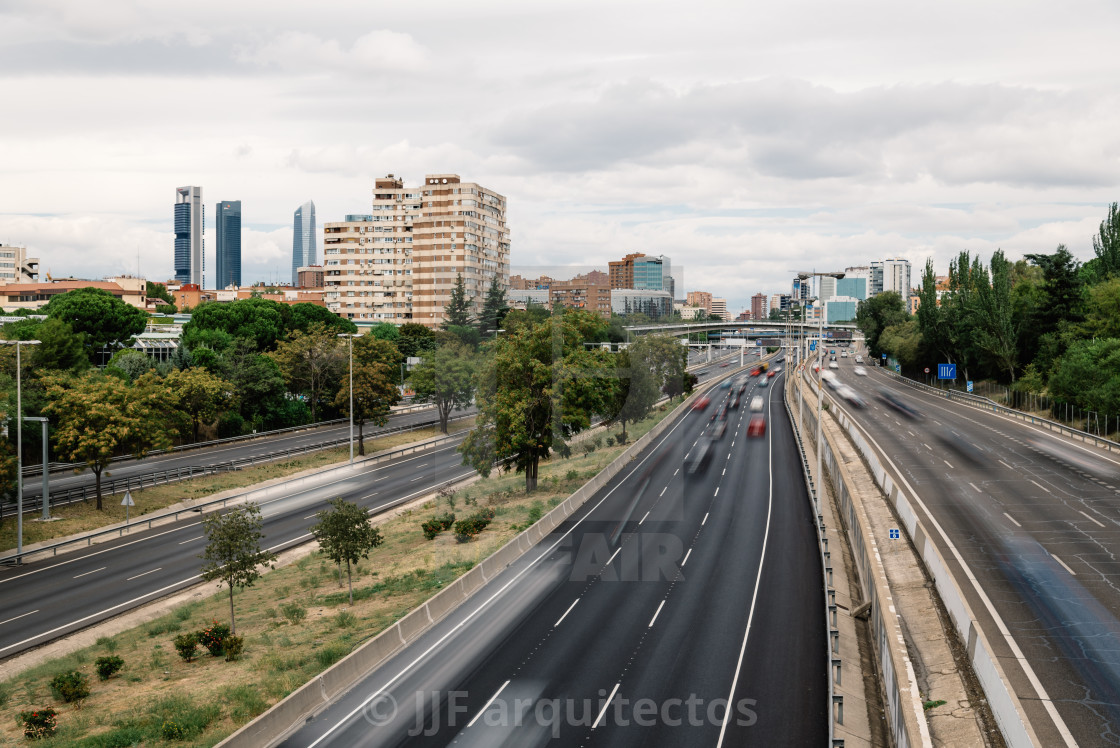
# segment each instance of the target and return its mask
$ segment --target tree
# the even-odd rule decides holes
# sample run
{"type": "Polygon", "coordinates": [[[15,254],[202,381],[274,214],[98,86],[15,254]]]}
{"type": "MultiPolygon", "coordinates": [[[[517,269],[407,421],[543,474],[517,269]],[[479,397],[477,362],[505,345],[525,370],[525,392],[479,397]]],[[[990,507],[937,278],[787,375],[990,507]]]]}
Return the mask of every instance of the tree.
{"type": "Polygon", "coordinates": [[[452,410],[463,410],[471,404],[475,390],[474,377],[477,368],[472,353],[467,347],[457,344],[444,346],[426,356],[422,363],[410,372],[410,381],[415,392],[415,401],[420,402],[430,402],[435,404],[439,415],[441,432],[447,434],[449,417],[452,410]]]}
{"type": "Polygon", "coordinates": [[[1011,383],[1015,383],[1019,324],[1014,314],[1011,295],[1011,263],[1007,261],[1001,250],[997,249],[990,261],[991,273],[990,282],[987,274],[981,266],[975,276],[977,290],[972,320],[974,346],[991,359],[997,368],[1007,373],[1011,383]]]}
{"type": "Polygon", "coordinates": [[[246,503],[221,514],[216,512],[203,519],[203,528],[208,542],[201,556],[203,563],[200,576],[206,581],[216,581],[229,587],[230,621],[230,634],[236,634],[233,594],[235,586],[243,589],[251,586],[260,576],[259,565],[272,566],[276,559],[275,554],[261,549],[260,542],[263,535],[263,525],[259,507],[252,503],[246,503]]]}
{"type": "Polygon", "coordinates": [[[145,373],[152,371],[155,367],[155,363],[151,358],[141,351],[132,348],[120,350],[112,356],[106,368],[106,373],[119,372],[130,382],[145,373]]]}
{"type": "Polygon", "coordinates": [[[81,372],[91,365],[84,343],[85,339],[83,335],[75,333],[68,324],[58,319],[48,319],[40,322],[29,320],[4,327],[5,334],[11,327],[14,334],[5,336],[10,340],[26,340],[37,339],[41,342],[31,350],[31,366],[37,371],[47,370],[81,372]]]}
{"type": "Polygon", "coordinates": [[[67,324],[75,334],[81,335],[90,361],[96,363],[96,355],[102,350],[126,342],[145,330],[148,317],[146,313],[115,297],[107,290],[90,287],[71,291],[55,297],[43,309],[50,319],[55,319],[67,324]]]}
{"type": "Polygon", "coordinates": [[[465,327],[471,324],[471,301],[467,297],[464,282],[460,272],[456,278],[455,285],[450,295],[450,299],[444,309],[445,318],[443,324],[444,329],[449,329],[453,327],[465,327]]]}
{"type": "Polygon", "coordinates": [[[321,552],[340,566],[345,560],[349,592],[349,602],[353,604],[351,565],[357,563],[359,559],[368,558],[369,552],[382,544],[383,538],[377,528],[373,526],[366,510],[351,502],[337,498],[330,501],[331,509],[318,512],[316,516],[318,523],[311,528],[311,533],[319,543],[321,552]]]}
{"type": "Polygon", "coordinates": [[[626,422],[638,422],[648,415],[659,394],[659,381],[639,347],[638,351],[638,342],[634,346],[617,354],[620,378],[611,389],[614,399],[612,419],[621,423],[623,441],[626,441],[626,422]]]}
{"type": "Polygon", "coordinates": [[[279,344],[276,351],[270,355],[278,364],[290,391],[306,395],[313,423],[317,418],[319,403],[327,390],[338,384],[346,365],[340,349],[339,340],[334,332],[317,323],[306,333],[297,330],[291,333],[288,340],[279,344]]]}
{"type": "Polygon", "coordinates": [[[375,338],[396,343],[401,335],[400,331],[396,325],[386,322],[381,322],[370,328],[369,335],[375,338]]]}
{"type": "Polygon", "coordinates": [[[883,352],[878,345],[879,338],[885,328],[906,321],[908,317],[904,303],[899,293],[892,291],[888,291],[859,302],[857,309],[857,324],[865,336],[870,353],[876,358],[883,352]]]}
{"type": "Polygon", "coordinates": [[[889,326],[883,330],[879,338],[879,346],[881,350],[896,359],[902,366],[907,368],[916,367],[920,363],[922,343],[922,336],[917,320],[909,320],[905,322],[889,326]]]}
{"type": "Polygon", "coordinates": [[[207,347],[220,352],[232,346],[237,339],[252,341],[256,352],[272,351],[289,329],[290,311],[287,306],[274,301],[257,298],[250,298],[227,303],[205,303],[193,311],[191,320],[184,326],[182,340],[188,350],[193,351],[200,347],[207,347]]]}
{"type": "Polygon", "coordinates": [[[582,343],[604,332],[605,324],[601,317],[585,310],[566,310],[562,315],[552,317],[540,324],[509,331],[494,342],[494,353],[480,373],[478,393],[479,415],[476,427],[459,448],[465,460],[483,475],[488,475],[496,460],[525,474],[527,493],[536,488],[540,460],[548,458],[554,445],[559,449],[565,447],[568,438],[589,426],[592,416],[609,412],[615,379],[613,355],[599,349],[587,351],[582,343]]]}
{"type": "Polygon", "coordinates": [[[199,367],[169,373],[166,381],[173,393],[177,406],[189,420],[191,425],[192,441],[198,442],[200,425],[212,423],[222,413],[236,410],[238,405],[236,393],[232,384],[199,367]]]}
{"type": "Polygon", "coordinates": [[[1096,258],[1091,262],[1095,265],[1093,274],[1097,280],[1103,280],[1120,274],[1120,210],[1117,203],[1113,201],[1109,206],[1107,218],[1101,222],[1098,233],[1092,240],[1093,247],[1096,258]]]}
{"type": "MultiPolygon", "coordinates": [[[[356,359],[353,375],[353,402],[354,410],[353,419],[358,428],[358,447],[360,455],[364,455],[364,444],[363,427],[367,421],[379,426],[386,425],[391,406],[399,402],[400,392],[395,382],[395,370],[381,363],[358,363],[356,359]]],[[[349,376],[345,375],[345,380],[341,389],[336,393],[333,405],[344,411],[348,411],[350,403],[349,376]]]]}
{"type": "Polygon", "coordinates": [[[91,371],[84,376],[66,379],[58,375],[47,378],[47,402],[42,411],[54,419],[53,435],[58,453],[66,460],[85,463],[95,475],[96,509],[102,510],[101,476],[104,469],[115,455],[130,453],[141,459],[149,450],[170,447],[168,420],[174,409],[171,392],[151,373],[142,375],[131,385],[119,379],[91,371]]]}
{"type": "Polygon", "coordinates": [[[504,318],[509,311],[509,307],[506,302],[506,293],[499,284],[498,276],[494,275],[484,298],[482,310],[478,318],[479,333],[483,339],[490,337],[501,327],[504,318]]]}
{"type": "Polygon", "coordinates": [[[396,369],[403,360],[397,345],[390,341],[374,337],[370,334],[353,339],[353,356],[356,364],[381,364],[392,370],[396,369]]]}
{"type": "Polygon", "coordinates": [[[1104,338],[1095,340],[1083,340],[1072,343],[1056,365],[1049,381],[1050,392],[1057,400],[1067,402],[1087,410],[1115,414],[1120,413],[1120,338],[1104,338]]]}
{"type": "Polygon", "coordinates": [[[288,331],[299,330],[303,332],[308,332],[314,324],[320,324],[325,328],[337,333],[357,333],[357,326],[350,320],[342,317],[322,306],[310,303],[298,303],[289,306],[288,331]]]}
{"type": "Polygon", "coordinates": [[[1043,276],[1040,301],[1033,316],[1026,324],[1029,331],[1027,344],[1036,352],[1034,359],[1038,370],[1048,376],[1050,372],[1076,337],[1076,328],[1083,318],[1084,283],[1078,262],[1064,245],[1059,245],[1053,254],[1027,254],[1026,258],[1041,268],[1043,276]]]}
{"type": "Polygon", "coordinates": [[[643,335],[629,349],[632,355],[637,355],[653,374],[653,380],[658,389],[662,391],[671,398],[676,394],[680,394],[680,388],[683,383],[683,375],[687,365],[687,350],[676,337],[663,334],[643,335]]]}
{"type": "MultiPolygon", "coordinates": [[[[279,415],[292,403],[285,398],[286,387],[283,375],[275,360],[269,356],[256,353],[251,345],[244,340],[241,345],[235,347],[222,356],[220,370],[222,378],[231,382],[240,402],[240,413],[244,420],[253,424],[255,428],[262,430],[279,426],[284,419],[279,415]]],[[[297,425],[285,423],[281,425],[297,425]]]]}
{"type": "Polygon", "coordinates": [[[174,304],[174,299],[167,289],[165,284],[150,281],[146,281],[146,297],[149,299],[160,299],[164,301],[168,304],[174,304]]]}
{"type": "Polygon", "coordinates": [[[416,323],[405,323],[399,327],[399,337],[395,342],[402,358],[415,357],[423,356],[428,351],[438,348],[435,331],[423,325],[416,323]]]}
{"type": "Polygon", "coordinates": [[[1082,327],[1084,333],[1087,337],[1106,338],[1120,338],[1120,277],[1114,277],[1095,285],[1089,289],[1085,307],[1085,321],[1082,327]]]}

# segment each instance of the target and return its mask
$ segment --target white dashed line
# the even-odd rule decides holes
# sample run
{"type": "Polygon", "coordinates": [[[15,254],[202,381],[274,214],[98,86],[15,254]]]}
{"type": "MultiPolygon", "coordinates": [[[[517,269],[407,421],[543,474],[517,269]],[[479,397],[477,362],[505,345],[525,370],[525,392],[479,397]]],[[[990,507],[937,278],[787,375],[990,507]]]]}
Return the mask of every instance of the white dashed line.
{"type": "Polygon", "coordinates": [[[932,449],[928,444],[924,443],[922,443],[928,450],[932,451],[932,449]]]}
{"type": "Polygon", "coordinates": [[[1018,527],[1021,527],[1021,524],[1014,519],[1011,515],[1004,511],[1004,515],[1013,523],[1018,527]]]}
{"type": "Polygon", "coordinates": [[[655,622],[665,603],[665,600],[662,600],[661,604],[658,606],[657,610],[646,628],[652,628],[655,622]]]}
{"type": "Polygon", "coordinates": [[[1055,554],[1050,554],[1054,560],[1058,563],[1068,572],[1072,575],[1076,576],[1076,572],[1074,571],[1066,564],[1059,558],[1055,554]]]}
{"type": "Polygon", "coordinates": [[[715,489],[714,496],[718,496],[719,487],[718,487],[715,489]]]}
{"type": "MultiPolygon", "coordinates": [[[[199,540],[206,536],[198,536],[193,538],[186,540],[180,542],[179,545],[185,544],[199,540]]],[[[304,518],[307,519],[309,518],[304,518]]]]}
{"type": "Polygon", "coordinates": [[[1094,523],[1103,528],[1105,525],[1090,515],[1084,512],[1079,510],[1080,515],[1081,514],[1094,523]]]}
{"type": "Polygon", "coordinates": [[[620,683],[616,683],[610,694],[610,695],[604,704],[597,718],[592,726],[594,731],[602,721],[605,714],[614,696],[619,689],[620,683]]]}
{"type": "Polygon", "coordinates": [[[648,510],[643,517],[639,522],[638,524],[639,526],[644,523],[645,519],[648,518],[650,512],[648,510]]]}
{"type": "Polygon", "coordinates": [[[1045,491],[1048,493],[1051,493],[1051,491],[1032,479],[1029,479],[1031,483],[1035,484],[1036,486],[1045,491]]]}
{"type": "Polygon", "coordinates": [[[1009,465],[1001,460],[996,460],[1005,467],[1009,469],[1014,469],[1009,465]]]}
{"type": "Polygon", "coordinates": [[[621,550],[621,547],[614,552],[606,564],[606,565],[610,565],[621,550]]]}
{"type": "Polygon", "coordinates": [[[943,461],[950,469],[954,469],[952,464],[948,462],[949,461],[943,459],[943,461]]]}
{"type": "Polygon", "coordinates": [[[569,607],[562,616],[558,619],[554,625],[554,628],[558,626],[571,611],[576,605],[580,600],[578,597],[569,607]]]}
{"type": "Polygon", "coordinates": [[[974,483],[969,482],[969,485],[975,490],[980,493],[983,493],[981,489],[977,487],[974,483]]]}
{"type": "Polygon", "coordinates": [[[468,723],[467,727],[473,726],[480,716],[486,711],[501,692],[509,685],[510,681],[508,679],[495,693],[474,718],[468,723]]]}
{"type": "Polygon", "coordinates": [[[705,525],[709,515],[710,514],[706,513],[703,519],[701,524],[702,526],[705,525]]]}
{"type": "Polygon", "coordinates": [[[683,568],[687,562],[688,559],[691,553],[691,547],[686,553],[686,554],[681,564],[681,568],[683,568]]]}
{"type": "Polygon", "coordinates": [[[75,579],[104,570],[108,567],[100,567],[100,568],[77,575],[73,577],[75,579]]]}
{"type": "Polygon", "coordinates": [[[39,609],[37,609],[5,620],[0,622],[0,626],[5,624],[19,619],[33,614],[39,612],[39,609]]]}
{"type": "Polygon", "coordinates": [[[666,486],[662,491],[659,497],[664,496],[664,495],[667,490],[668,486],[666,486]]]}
{"type": "Polygon", "coordinates": [[[126,579],[126,581],[130,581],[137,578],[159,571],[163,568],[158,566],[158,568],[150,570],[126,579]]]}

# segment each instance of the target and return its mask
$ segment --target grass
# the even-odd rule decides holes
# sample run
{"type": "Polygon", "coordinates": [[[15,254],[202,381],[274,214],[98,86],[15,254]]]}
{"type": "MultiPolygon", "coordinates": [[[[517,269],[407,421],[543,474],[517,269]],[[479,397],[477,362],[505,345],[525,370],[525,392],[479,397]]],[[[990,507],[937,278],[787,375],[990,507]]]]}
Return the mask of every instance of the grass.
{"type": "MultiPolygon", "coordinates": [[[[17,721],[19,711],[52,706],[59,712],[57,736],[36,743],[44,748],[75,746],[82,748],[142,745],[206,746],[215,744],[390,625],[477,564],[600,471],[625,448],[617,446],[542,463],[537,491],[526,495],[523,474],[497,474],[380,523],[384,543],[354,570],[354,604],[349,606],[344,574],[340,585],[336,567],[317,553],[264,575],[255,586],[235,595],[237,632],[245,641],[242,658],[232,663],[203,653],[190,664],[179,658],[172,644],[175,634],[201,630],[213,620],[226,621],[229,603],[225,592],[179,606],[162,617],[26,671],[0,685],[0,745],[27,745],[17,721]],[[451,510],[462,518],[480,506],[493,507],[496,516],[488,528],[471,543],[458,543],[452,532],[443,532],[434,540],[426,541],[419,525],[427,518],[451,510]],[[48,684],[55,674],[75,669],[90,677],[93,692],[80,707],[55,702],[48,684]],[[106,682],[97,681],[93,668],[94,659],[111,652],[125,659],[124,669],[106,682]]],[[[647,421],[627,427],[631,440],[648,431],[664,413],[657,412],[647,421]]]]}
{"type": "MultiPolygon", "coordinates": [[[[136,505],[129,512],[132,521],[187,499],[198,501],[221,492],[250,486],[310,469],[330,466],[349,460],[349,447],[344,446],[256,466],[233,472],[207,476],[130,491],[136,505]]],[[[39,510],[24,513],[24,546],[90,531],[125,520],[125,507],[120,506],[120,496],[105,495],[103,499],[103,510],[97,510],[94,499],[64,505],[50,509],[54,522],[38,522],[39,510]]],[[[367,454],[441,435],[437,427],[365,439],[367,454]]],[[[0,523],[0,548],[14,549],[16,545],[16,524],[12,516],[0,523]]],[[[472,427],[473,419],[449,423],[449,433],[472,427]]]]}

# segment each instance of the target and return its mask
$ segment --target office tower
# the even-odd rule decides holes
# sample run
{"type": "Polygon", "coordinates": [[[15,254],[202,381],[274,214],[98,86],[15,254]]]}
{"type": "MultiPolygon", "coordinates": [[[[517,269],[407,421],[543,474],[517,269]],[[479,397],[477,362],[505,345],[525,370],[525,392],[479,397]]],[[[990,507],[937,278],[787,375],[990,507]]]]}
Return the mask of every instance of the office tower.
{"type": "Polygon", "coordinates": [[[869,266],[868,279],[868,296],[871,297],[883,292],[884,288],[884,269],[882,261],[871,261],[869,266]]]}
{"type": "Polygon", "coordinates": [[[831,276],[820,276],[818,279],[818,298],[825,302],[837,295],[837,279],[831,276]]]}
{"type": "Polygon", "coordinates": [[[795,277],[792,282],[792,301],[795,303],[801,303],[808,300],[811,296],[810,291],[810,281],[807,279],[805,280],[795,277]]]}
{"type": "Polygon", "coordinates": [[[882,264],[882,291],[893,291],[898,293],[906,301],[911,294],[911,267],[909,261],[901,258],[886,259],[882,264]]]}
{"type": "Polygon", "coordinates": [[[725,321],[731,321],[731,316],[727,310],[727,302],[725,298],[713,298],[711,301],[711,307],[710,314],[713,315],[718,316],[725,321]]]}
{"type": "Polygon", "coordinates": [[[202,201],[202,188],[195,186],[177,187],[174,211],[174,230],[175,234],[174,257],[175,279],[181,283],[191,283],[202,286],[204,267],[204,207],[202,201]]]}
{"type": "Polygon", "coordinates": [[[225,289],[231,286],[240,287],[241,283],[241,201],[225,201],[217,203],[216,210],[216,289],[225,289]]]}
{"type": "Polygon", "coordinates": [[[627,254],[622,260],[608,262],[609,276],[612,289],[661,290],[672,292],[671,262],[668,257],[662,256],[655,257],[647,256],[642,253],[627,254]]]}
{"type": "Polygon", "coordinates": [[[293,233],[292,271],[291,282],[293,286],[298,286],[298,268],[313,265],[317,263],[316,250],[315,207],[313,201],[307,201],[294,212],[293,233]]]}

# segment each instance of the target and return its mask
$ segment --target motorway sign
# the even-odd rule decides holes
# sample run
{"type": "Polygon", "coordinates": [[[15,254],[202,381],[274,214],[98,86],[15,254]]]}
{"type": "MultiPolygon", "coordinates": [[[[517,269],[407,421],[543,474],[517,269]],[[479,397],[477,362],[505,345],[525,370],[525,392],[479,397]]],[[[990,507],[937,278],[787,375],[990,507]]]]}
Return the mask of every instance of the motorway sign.
{"type": "Polygon", "coordinates": [[[881,353],[881,357],[884,361],[887,357],[887,356],[884,352],[882,355],[881,353]]]}
{"type": "Polygon", "coordinates": [[[816,341],[810,341],[809,345],[809,349],[811,353],[812,352],[815,351],[816,347],[816,341]]]}
{"type": "Polygon", "coordinates": [[[895,528],[889,528],[889,538],[893,540],[900,539],[900,533],[899,529],[895,528]]]}
{"type": "Polygon", "coordinates": [[[896,364],[895,367],[896,373],[900,373],[900,364],[896,364]]]}
{"type": "Polygon", "coordinates": [[[937,378],[940,380],[955,380],[956,376],[956,364],[943,363],[938,365],[937,378]]]}
{"type": "Polygon", "coordinates": [[[970,380],[966,382],[966,388],[967,392],[972,393],[974,388],[973,383],[974,382],[970,380]]]}

